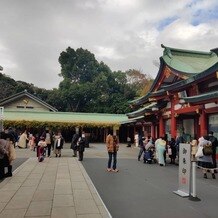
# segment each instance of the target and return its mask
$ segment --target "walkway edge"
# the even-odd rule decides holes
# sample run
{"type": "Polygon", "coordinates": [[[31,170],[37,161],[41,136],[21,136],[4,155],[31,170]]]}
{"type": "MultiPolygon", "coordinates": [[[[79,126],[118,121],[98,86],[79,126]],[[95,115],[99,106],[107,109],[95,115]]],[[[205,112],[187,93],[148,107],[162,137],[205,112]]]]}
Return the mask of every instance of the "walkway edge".
{"type": "Polygon", "coordinates": [[[79,162],[79,166],[82,172],[87,183],[91,183],[92,186],[97,195],[101,202],[104,207],[104,208],[108,214],[109,218],[112,218],[112,216],[106,206],[98,192],[95,186],[94,185],[94,184],[89,176],[86,171],[84,167],[81,162],[77,161],[79,162]]]}
{"type": "MultiPolygon", "coordinates": [[[[25,161],[12,172],[13,175],[16,175],[24,166],[23,165],[28,162],[29,162],[31,158],[29,158],[25,161]]],[[[12,175],[12,177],[8,177],[4,178],[4,179],[0,184],[0,188],[7,184],[13,177],[12,175]]],[[[13,164],[12,165],[13,167],[13,164]]]]}

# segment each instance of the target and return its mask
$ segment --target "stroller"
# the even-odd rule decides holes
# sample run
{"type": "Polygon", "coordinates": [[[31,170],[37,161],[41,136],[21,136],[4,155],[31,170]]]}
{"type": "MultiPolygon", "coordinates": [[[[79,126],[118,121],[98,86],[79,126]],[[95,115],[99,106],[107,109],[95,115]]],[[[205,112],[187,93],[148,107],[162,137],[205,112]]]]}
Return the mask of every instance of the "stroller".
{"type": "Polygon", "coordinates": [[[151,164],[154,160],[154,147],[150,147],[150,148],[144,150],[144,154],[143,159],[145,164],[146,163],[151,164]]]}

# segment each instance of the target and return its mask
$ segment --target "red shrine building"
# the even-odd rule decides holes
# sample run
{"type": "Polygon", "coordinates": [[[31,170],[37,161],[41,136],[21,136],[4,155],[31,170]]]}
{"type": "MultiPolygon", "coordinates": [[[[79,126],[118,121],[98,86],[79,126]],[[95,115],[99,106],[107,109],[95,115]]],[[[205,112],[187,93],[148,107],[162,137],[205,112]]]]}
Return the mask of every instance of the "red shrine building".
{"type": "Polygon", "coordinates": [[[214,136],[218,137],[218,48],[210,50],[209,52],[187,50],[172,48],[162,45],[163,50],[163,54],[160,58],[160,65],[158,73],[148,93],[144,96],[135,100],[130,103],[134,111],[127,114],[129,119],[127,125],[133,127],[136,133],[141,128],[145,135],[149,135],[155,138],[162,136],[167,136],[168,140],[170,140],[183,132],[187,133],[193,138],[198,138],[206,134],[210,131],[214,131],[214,136]]]}

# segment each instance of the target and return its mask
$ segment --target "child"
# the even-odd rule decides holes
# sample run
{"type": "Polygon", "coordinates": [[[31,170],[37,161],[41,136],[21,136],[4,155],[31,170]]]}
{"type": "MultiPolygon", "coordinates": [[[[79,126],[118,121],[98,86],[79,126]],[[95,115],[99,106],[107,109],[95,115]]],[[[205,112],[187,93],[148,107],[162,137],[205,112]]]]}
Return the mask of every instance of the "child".
{"type": "Polygon", "coordinates": [[[45,141],[45,138],[44,137],[40,137],[40,141],[38,143],[38,150],[37,154],[38,158],[38,161],[41,162],[44,160],[45,152],[45,148],[47,145],[45,141]]]}
{"type": "Polygon", "coordinates": [[[33,151],[35,146],[35,137],[31,134],[30,133],[29,142],[29,146],[31,151],[33,151]]]}
{"type": "Polygon", "coordinates": [[[56,157],[61,157],[61,149],[63,148],[64,140],[61,134],[61,132],[58,132],[58,135],[56,136],[55,149],[56,157]]]}

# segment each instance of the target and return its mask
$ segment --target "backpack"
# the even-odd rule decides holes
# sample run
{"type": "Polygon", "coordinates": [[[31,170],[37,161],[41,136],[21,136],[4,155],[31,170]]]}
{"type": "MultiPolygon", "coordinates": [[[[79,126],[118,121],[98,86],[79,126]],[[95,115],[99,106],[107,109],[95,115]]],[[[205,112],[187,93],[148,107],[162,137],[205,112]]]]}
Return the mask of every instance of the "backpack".
{"type": "Polygon", "coordinates": [[[212,145],[211,143],[207,143],[207,144],[203,146],[203,153],[205,156],[209,156],[213,154],[212,145]]]}

